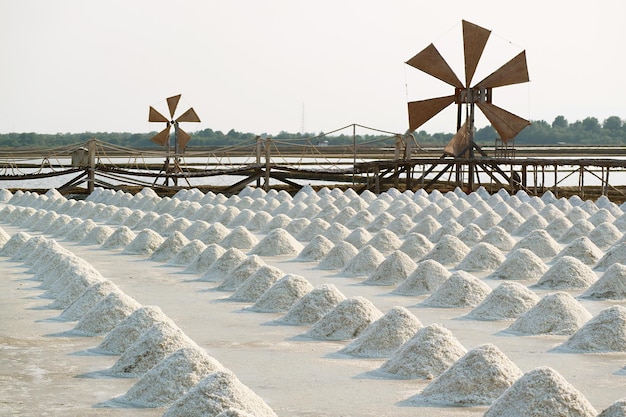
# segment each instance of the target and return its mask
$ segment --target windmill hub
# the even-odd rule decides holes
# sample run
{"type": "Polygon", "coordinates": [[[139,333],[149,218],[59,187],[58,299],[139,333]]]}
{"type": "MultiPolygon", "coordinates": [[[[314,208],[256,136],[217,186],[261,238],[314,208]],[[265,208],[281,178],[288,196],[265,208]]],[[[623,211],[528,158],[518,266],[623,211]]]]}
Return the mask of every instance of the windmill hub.
{"type": "Polygon", "coordinates": [[[455,93],[455,104],[487,103],[492,103],[492,88],[486,88],[476,87],[474,88],[456,88],[455,93]]]}

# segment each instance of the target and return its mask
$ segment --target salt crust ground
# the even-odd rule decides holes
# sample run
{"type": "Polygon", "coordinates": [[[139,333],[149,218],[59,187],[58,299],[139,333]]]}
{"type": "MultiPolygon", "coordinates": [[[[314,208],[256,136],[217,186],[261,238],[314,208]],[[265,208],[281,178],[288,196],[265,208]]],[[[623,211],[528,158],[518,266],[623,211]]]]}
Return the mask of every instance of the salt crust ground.
{"type": "MultiPolygon", "coordinates": [[[[466,219],[477,219],[476,224],[486,228],[493,227],[497,224],[504,226],[506,220],[511,218],[511,213],[516,213],[501,205],[508,203],[527,219],[531,218],[539,213],[541,213],[551,220],[559,219],[559,213],[554,210],[546,210],[546,207],[552,207],[550,204],[570,210],[568,219],[578,221],[585,219],[598,229],[594,242],[603,247],[608,247],[607,239],[601,240],[600,236],[608,236],[609,240],[614,239],[617,235],[614,228],[607,226],[607,223],[616,221],[620,216],[620,210],[616,205],[611,206],[607,201],[598,201],[598,206],[588,202],[577,201],[573,198],[569,204],[557,204],[563,202],[547,194],[541,200],[535,197],[529,198],[523,195],[511,197],[499,194],[492,196],[484,192],[465,196],[461,193],[444,196],[439,193],[434,192],[429,195],[421,195],[417,193],[413,196],[408,197],[406,194],[395,193],[389,193],[382,196],[391,201],[397,200],[393,210],[388,210],[389,214],[398,216],[401,211],[406,207],[406,213],[411,213],[411,216],[416,217],[420,214],[419,209],[415,207],[421,207],[424,212],[425,208],[436,207],[428,204],[436,204],[439,208],[429,211],[435,215],[446,225],[445,230],[455,230],[454,217],[461,218],[464,210],[472,208],[470,204],[488,214],[475,217],[475,213],[471,212],[465,218],[464,223],[472,222],[466,219]],[[502,216],[492,215],[489,211],[489,205],[487,201],[494,205],[499,205],[498,211],[502,216]],[[598,208],[601,202],[608,209],[598,208]],[[420,205],[412,202],[412,200],[419,201],[420,205]]],[[[113,219],[110,223],[122,223],[123,219],[130,218],[132,212],[115,207],[108,206],[102,203],[94,201],[82,202],[76,202],[72,204],[66,204],[62,196],[56,196],[51,192],[45,196],[35,196],[35,201],[26,202],[32,204],[33,208],[15,208],[8,210],[3,210],[0,214],[0,220],[5,221],[10,218],[9,223],[23,227],[30,232],[36,232],[47,229],[45,222],[56,222],[63,217],[63,212],[58,215],[52,215],[45,212],[46,209],[53,209],[57,207],[67,207],[74,210],[67,210],[67,212],[80,214],[86,217],[90,216],[97,221],[105,222],[109,218],[113,219]]],[[[599,340],[611,340],[610,347],[604,349],[620,351],[623,341],[621,327],[617,325],[617,332],[615,322],[621,322],[619,318],[623,315],[619,313],[619,308],[608,308],[604,310],[593,309],[598,315],[593,320],[589,320],[592,316],[588,316],[589,327],[582,326],[575,335],[570,337],[574,340],[576,334],[583,335],[578,337],[587,341],[584,348],[580,349],[584,352],[592,351],[597,348],[595,343],[599,340]],[[605,329],[610,328],[615,332],[611,333],[605,329]]],[[[150,208],[156,210],[160,213],[160,217],[153,217],[150,223],[145,223],[158,231],[161,238],[161,244],[167,242],[166,237],[170,237],[178,232],[182,233],[185,228],[191,227],[187,222],[181,221],[176,221],[173,216],[169,216],[164,212],[175,207],[184,208],[192,208],[199,211],[200,203],[192,207],[190,201],[183,201],[176,199],[162,199],[152,196],[149,204],[145,204],[144,208],[150,208]]],[[[377,214],[381,217],[376,218],[367,212],[367,205],[376,200],[376,196],[373,197],[366,195],[359,197],[348,192],[342,195],[336,193],[333,198],[339,207],[348,208],[354,208],[353,217],[348,223],[352,228],[359,227],[368,227],[372,230],[384,230],[381,225],[388,226],[392,224],[393,220],[388,216],[380,216],[384,211],[377,214]],[[379,222],[377,226],[373,224],[376,219],[379,222]],[[366,202],[366,196],[371,200],[366,202]]],[[[217,220],[229,226],[233,220],[238,218],[242,221],[242,213],[247,214],[246,220],[249,221],[252,217],[244,211],[249,207],[251,198],[244,196],[231,199],[233,200],[226,199],[222,196],[213,196],[205,195],[195,197],[195,201],[204,201],[214,197],[218,208],[222,204],[228,204],[228,206],[223,206],[213,214],[217,220]],[[242,204],[238,208],[234,207],[238,204],[242,204]],[[244,203],[248,205],[244,207],[244,203]]],[[[62,293],[66,293],[66,291],[61,292],[59,284],[53,281],[58,281],[50,277],[46,277],[41,270],[37,271],[33,262],[28,262],[22,254],[12,253],[12,261],[16,262],[20,261],[31,268],[39,277],[42,286],[48,286],[48,297],[56,299],[53,303],[60,302],[62,307],[70,300],[74,302],[79,299],[82,293],[75,297],[72,291],[65,295],[59,299],[62,293]]],[[[255,393],[241,404],[234,404],[231,408],[227,407],[223,407],[215,410],[215,414],[219,412],[226,415],[244,415],[251,413],[256,415],[263,414],[266,406],[262,401],[258,403],[260,408],[254,407],[250,408],[250,404],[255,403],[255,393]],[[247,411],[240,409],[248,407],[247,411]]],[[[75,242],[99,226],[94,224],[89,217],[79,221],[71,220],[65,224],[71,225],[72,232],[63,233],[63,235],[68,242],[75,242]]],[[[551,259],[557,254],[546,256],[546,252],[540,252],[546,248],[554,247],[551,253],[557,251],[552,241],[550,241],[549,235],[543,235],[535,229],[526,232],[518,238],[521,241],[524,237],[534,233],[539,237],[536,241],[548,242],[548,245],[544,244],[539,248],[530,246],[531,252],[539,252],[544,256],[546,269],[552,265],[551,259]]],[[[282,203],[276,204],[270,203],[268,206],[274,205],[277,211],[282,209],[286,213],[292,214],[305,209],[305,206],[298,204],[294,197],[294,204],[289,202],[289,196],[281,195],[279,192],[276,196],[282,198],[282,203]]],[[[472,403],[477,398],[485,398],[478,396],[471,396],[472,399],[467,400],[462,393],[460,397],[454,397],[459,393],[448,387],[441,393],[443,402],[452,403],[472,403]]],[[[52,256],[47,254],[42,248],[45,247],[45,241],[34,239],[31,242],[26,239],[29,251],[38,252],[44,256],[52,260],[52,256]]],[[[87,277],[88,282],[91,275],[83,273],[77,282],[75,275],[67,277],[61,282],[66,282],[69,289],[76,287],[80,288],[81,279],[87,277]]],[[[477,236],[481,236],[477,229],[467,228],[467,224],[464,224],[465,228],[458,231],[458,235],[463,231],[467,232],[466,242],[474,242],[472,246],[476,244],[477,236]]],[[[116,311],[116,306],[122,310],[129,304],[132,311],[141,311],[140,304],[133,305],[131,301],[127,303],[122,300],[109,303],[112,304],[111,311],[116,311]]],[[[143,352],[135,356],[143,358],[138,362],[140,362],[155,355],[159,357],[157,353],[162,350],[154,347],[143,350],[143,352]]],[[[348,319],[334,320],[348,324],[359,321],[361,316],[367,316],[367,314],[345,314],[340,317],[348,319]]],[[[608,266],[616,265],[620,255],[619,251],[614,251],[613,259],[606,266],[595,267],[601,277],[605,268],[609,273],[608,266]]],[[[448,249],[455,244],[454,239],[447,238],[448,235],[443,234],[440,229],[438,235],[433,239],[438,243],[442,240],[448,239],[447,246],[441,246],[445,249],[448,249]]],[[[220,380],[225,383],[216,384],[223,388],[227,386],[237,387],[236,378],[233,374],[234,378],[226,377],[220,380]]],[[[120,203],[129,204],[133,202],[134,197],[118,193],[114,196],[119,199],[120,203]]],[[[138,246],[143,247],[144,252],[143,255],[148,255],[158,250],[156,247],[152,252],[146,250],[146,246],[150,246],[150,239],[145,239],[147,242],[134,242],[143,244],[138,246]]],[[[7,201],[19,204],[20,197],[26,199],[32,198],[29,194],[19,195],[17,194],[7,201]]],[[[561,390],[567,391],[567,383],[560,381],[556,385],[558,389],[552,394],[558,396],[561,390]]],[[[293,224],[292,229],[301,231],[304,226],[304,222],[298,223],[293,222],[285,224],[288,229],[288,224],[293,224]]],[[[398,243],[391,243],[391,246],[384,246],[385,242],[379,242],[376,246],[389,249],[389,248],[398,249],[398,243]]],[[[99,304],[105,299],[115,300],[114,295],[118,293],[112,290],[111,293],[96,303],[94,306],[99,304]]],[[[101,283],[106,282],[103,277],[94,275],[94,282],[103,287],[101,283]]],[[[516,409],[525,405],[518,404],[509,402],[505,407],[516,409]]],[[[190,406],[198,401],[199,398],[189,397],[186,402],[190,406]]],[[[362,332],[353,332],[352,338],[357,337],[353,343],[359,340],[358,335],[368,333],[364,331],[362,332]]],[[[56,267],[57,272],[67,269],[70,264],[63,263],[61,267],[56,267]]],[[[134,356],[127,352],[135,350],[142,351],[142,349],[133,349],[127,348],[121,359],[125,356],[134,356]]],[[[290,239],[279,239],[277,247],[285,247],[283,240],[287,241],[290,239]]],[[[608,412],[619,408],[619,402],[614,398],[615,403],[613,408],[606,411],[608,412]]],[[[464,334],[461,327],[456,326],[454,331],[458,334],[464,334]]],[[[10,252],[12,245],[5,245],[2,251],[10,252]]],[[[555,410],[544,410],[545,415],[553,415],[555,410]]],[[[476,291],[473,289],[468,292],[471,297],[476,296],[476,291]]],[[[170,409],[166,415],[176,415],[174,409],[170,409]]],[[[451,261],[446,257],[440,258],[445,261],[449,267],[451,261]]],[[[340,301],[333,309],[326,313],[327,315],[333,312],[341,303],[340,301]]],[[[524,358],[518,356],[515,362],[525,362],[524,358]]],[[[7,234],[4,238],[4,243],[9,243],[10,239],[7,234]]],[[[532,283],[532,280],[521,278],[521,282],[532,283]]],[[[546,295],[540,300],[549,299],[549,293],[539,293],[546,295]]],[[[104,294],[94,291],[96,298],[98,298],[104,294]]],[[[396,233],[401,229],[397,224],[393,232],[396,233]]],[[[604,400],[603,407],[611,404],[608,400],[604,400]]],[[[500,404],[505,396],[504,394],[495,404],[500,404]]],[[[579,402],[584,404],[584,397],[583,399],[574,401],[575,405],[579,402]]],[[[376,321],[372,321],[366,328],[373,327],[376,321]]],[[[187,338],[183,335],[180,340],[175,337],[171,339],[180,341],[187,338]]],[[[539,219],[533,218],[537,225],[542,223],[539,219]]],[[[195,212],[191,209],[185,211],[188,215],[195,212]]],[[[393,235],[389,234],[387,240],[393,241],[393,235]]],[[[569,312],[578,310],[569,308],[563,308],[569,312]]],[[[495,413],[497,407],[494,405],[490,411],[495,413]]],[[[111,369],[121,366],[118,361],[111,369]]],[[[134,366],[124,365],[124,369],[130,369],[134,366]]],[[[319,197],[315,195],[317,203],[322,202],[319,197]]],[[[478,387],[471,393],[474,395],[478,393],[478,387]]],[[[517,228],[523,223],[517,219],[517,228]]],[[[160,339],[152,336],[150,342],[160,339]]],[[[331,193],[328,194],[320,193],[321,196],[331,196],[331,193]]],[[[181,249],[185,245],[181,245],[179,250],[174,251],[172,256],[181,249]]],[[[188,414],[190,410],[182,410],[183,414],[188,414]]],[[[201,405],[206,408],[211,406],[206,403],[201,405]]],[[[568,305],[572,304],[568,301],[560,304],[568,305]]],[[[365,308],[365,311],[376,311],[372,309],[365,308]]],[[[372,339],[364,338],[366,340],[376,340],[374,336],[372,339]]],[[[557,401],[553,401],[553,404],[559,404],[557,397],[557,401]]],[[[427,395],[430,390],[426,389],[424,391],[427,395]]],[[[85,300],[89,299],[89,295],[85,295],[85,300]]],[[[144,195],[141,199],[149,200],[144,195]]],[[[441,410],[437,410],[437,415],[440,415],[441,410]]],[[[280,253],[279,256],[283,256],[287,253],[280,253]]],[[[615,292],[616,295],[619,299],[619,292],[615,292]]],[[[195,387],[203,386],[202,382],[195,387]]],[[[231,395],[232,398],[237,398],[237,395],[231,395]]],[[[462,361],[458,360],[459,368],[462,361]]],[[[190,341],[188,342],[195,346],[194,342],[190,341]]],[[[268,415],[273,415],[271,409],[268,415]]],[[[437,383],[429,386],[436,387],[437,383]]],[[[310,287],[308,292],[313,293],[310,287]]],[[[294,308],[298,303],[297,302],[293,304],[294,308]]],[[[557,376],[551,379],[558,380],[557,376]]],[[[506,414],[492,414],[495,415],[508,415],[506,414]]],[[[161,250],[166,251],[167,246],[161,250]]],[[[191,200],[191,195],[186,196],[191,200]]],[[[80,261],[75,264],[80,266],[80,261]]],[[[67,310],[68,315],[72,310],[67,310]]],[[[448,322],[448,325],[453,324],[453,322],[448,322]]],[[[344,301],[356,298],[352,297],[344,301]]],[[[94,301],[88,301],[87,305],[94,301]]],[[[383,315],[379,311],[378,316],[383,315]]],[[[224,388],[228,391],[232,388],[224,388]]],[[[234,390],[238,392],[242,392],[238,389],[234,390]]],[[[580,409],[586,409],[582,405],[580,409]]],[[[14,245],[19,248],[20,244],[14,245]]],[[[493,281],[492,285],[498,283],[493,281]]],[[[228,371],[224,374],[231,374],[228,371]]],[[[108,321],[103,318],[103,322],[108,321]]],[[[522,381],[522,377],[517,381],[522,381]]],[[[574,413],[568,415],[578,415],[574,413]]],[[[129,313],[128,318],[132,317],[129,313]]],[[[243,391],[248,390],[245,387],[243,391]]],[[[419,312],[420,308],[415,311],[419,312]]],[[[485,282],[489,283],[489,279],[485,282]]],[[[450,369],[454,369],[453,365],[450,369]]],[[[182,411],[179,407],[178,411],[182,411]]],[[[564,323],[557,323],[561,325],[564,323]]],[[[475,363],[478,361],[471,361],[475,363]]],[[[532,223],[528,222],[527,225],[532,223]]]]}

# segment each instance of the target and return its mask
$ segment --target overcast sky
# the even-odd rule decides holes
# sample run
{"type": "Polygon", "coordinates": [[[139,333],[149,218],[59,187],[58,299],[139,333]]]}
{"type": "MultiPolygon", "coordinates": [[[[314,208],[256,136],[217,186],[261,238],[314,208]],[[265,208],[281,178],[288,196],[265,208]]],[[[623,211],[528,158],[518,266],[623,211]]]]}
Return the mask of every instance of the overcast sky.
{"type": "MultiPolygon", "coordinates": [[[[150,104],[166,114],[166,97],[182,93],[178,113],[193,106],[203,122],[184,126],[189,132],[205,129],[274,134],[281,132],[327,132],[355,123],[391,132],[404,132],[408,129],[407,101],[453,94],[453,88],[404,63],[432,41],[463,80],[461,24],[462,18],[493,31],[474,80],[480,80],[521,51],[526,50],[531,83],[494,89],[493,103],[527,119],[551,122],[560,114],[571,122],[593,116],[601,122],[611,115],[626,119],[626,0],[605,0],[449,1],[389,0],[222,0],[0,0],[0,132],[76,133],[85,132],[147,132],[161,130],[162,126],[146,121],[150,104]]],[[[421,128],[429,132],[452,132],[457,124],[454,110],[444,111],[421,128]]],[[[478,118],[478,128],[487,124],[485,119],[478,118]]]]}

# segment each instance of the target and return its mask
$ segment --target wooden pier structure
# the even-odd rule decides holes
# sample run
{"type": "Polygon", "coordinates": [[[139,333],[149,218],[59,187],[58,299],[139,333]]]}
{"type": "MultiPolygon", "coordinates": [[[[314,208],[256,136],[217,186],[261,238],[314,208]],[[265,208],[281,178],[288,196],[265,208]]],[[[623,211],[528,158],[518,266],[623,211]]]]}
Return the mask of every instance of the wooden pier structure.
{"type": "Polygon", "coordinates": [[[62,183],[54,188],[64,194],[88,194],[96,187],[134,191],[147,186],[164,195],[171,195],[183,188],[195,188],[230,194],[237,193],[246,186],[285,189],[294,193],[304,185],[352,188],[358,193],[368,190],[378,194],[392,187],[400,190],[450,191],[458,187],[469,193],[481,186],[491,193],[503,188],[512,193],[523,190],[530,195],[541,195],[548,190],[558,197],[576,194],[583,198],[596,198],[602,195],[619,202],[626,201],[626,174],[626,160],[616,156],[626,154],[626,149],[578,148],[519,150],[511,157],[492,157],[486,152],[474,158],[454,158],[443,156],[439,150],[412,149],[410,154],[399,152],[394,147],[350,146],[283,146],[269,138],[258,138],[252,145],[217,149],[191,149],[173,165],[170,157],[158,151],[121,148],[94,139],[82,144],[47,150],[0,150],[0,180],[4,188],[43,191],[39,184],[58,176],[62,183]]]}

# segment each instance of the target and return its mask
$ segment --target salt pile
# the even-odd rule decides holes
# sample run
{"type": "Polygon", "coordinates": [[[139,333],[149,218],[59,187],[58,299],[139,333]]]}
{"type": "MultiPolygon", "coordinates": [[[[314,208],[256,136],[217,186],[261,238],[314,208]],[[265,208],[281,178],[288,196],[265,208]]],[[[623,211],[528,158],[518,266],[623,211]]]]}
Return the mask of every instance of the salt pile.
{"type": "Polygon", "coordinates": [[[66,240],[73,241],[77,242],[83,239],[90,231],[98,226],[93,220],[88,219],[83,222],[70,230],[64,236],[66,240]]]}
{"type": "Polygon", "coordinates": [[[472,247],[483,239],[486,233],[478,226],[472,223],[466,226],[457,236],[460,240],[462,240],[468,247],[472,247]]]}
{"type": "Polygon", "coordinates": [[[9,257],[15,255],[19,250],[32,236],[25,232],[18,232],[13,234],[9,240],[5,242],[0,251],[1,255],[9,257]]]}
{"type": "Polygon", "coordinates": [[[550,289],[585,289],[597,280],[597,276],[590,267],[573,257],[567,256],[563,256],[558,259],[548,270],[535,285],[537,288],[550,289]]]}
{"type": "Polygon", "coordinates": [[[293,236],[298,236],[305,228],[311,224],[311,221],[307,218],[294,218],[287,226],[285,229],[287,231],[293,236]]]}
{"type": "Polygon", "coordinates": [[[615,245],[606,251],[602,257],[595,266],[594,269],[602,271],[605,270],[615,263],[626,265],[626,242],[622,242],[615,245]]]}
{"type": "Polygon", "coordinates": [[[131,243],[137,236],[131,229],[126,226],[120,226],[102,243],[101,248],[110,250],[123,249],[131,243]]]}
{"type": "Polygon", "coordinates": [[[193,239],[186,245],[173,257],[167,262],[167,266],[188,266],[206,249],[206,245],[198,239],[193,239]]]}
{"type": "Polygon", "coordinates": [[[229,228],[235,228],[243,226],[246,224],[254,217],[255,213],[251,210],[247,208],[243,208],[230,222],[226,223],[229,228]]]}
{"type": "Polygon", "coordinates": [[[385,258],[379,251],[370,245],[366,245],[351,259],[346,264],[341,271],[340,274],[344,276],[354,276],[365,275],[376,269],[384,260],[385,258]]]}
{"type": "Polygon", "coordinates": [[[391,285],[395,285],[403,281],[414,272],[417,266],[410,257],[403,252],[399,251],[394,251],[379,264],[374,271],[363,283],[366,285],[378,285],[382,286],[391,285]]]}
{"type": "Polygon", "coordinates": [[[491,291],[490,287],[482,281],[469,273],[464,271],[456,271],[435,290],[436,291],[421,303],[423,306],[444,308],[465,307],[473,307],[479,304],[491,291]]]}
{"type": "Polygon", "coordinates": [[[49,227],[44,230],[45,235],[46,234],[53,235],[57,234],[60,230],[64,230],[65,228],[72,219],[69,215],[62,214],[52,223],[51,223],[49,227]]]}
{"type": "Polygon", "coordinates": [[[248,308],[250,311],[271,313],[284,312],[288,311],[296,302],[308,293],[313,290],[313,286],[302,276],[291,274],[287,274],[281,278],[261,295],[258,299],[252,306],[248,308]]]}
{"type": "Polygon", "coordinates": [[[518,283],[512,281],[510,282],[504,282],[492,290],[479,305],[464,317],[471,319],[478,320],[500,320],[516,318],[525,313],[539,301],[539,297],[533,292],[526,287],[518,283]]]}
{"type": "Polygon", "coordinates": [[[189,243],[189,241],[181,232],[175,231],[166,239],[159,245],[157,249],[153,251],[149,258],[149,260],[157,262],[165,262],[169,260],[175,256],[181,249],[189,243]]]}
{"type": "Polygon", "coordinates": [[[548,334],[563,335],[569,335],[574,333],[586,322],[593,316],[575,299],[567,293],[563,292],[557,292],[545,296],[533,307],[521,316],[506,329],[507,332],[526,335],[548,334]]]}
{"type": "Polygon", "coordinates": [[[366,229],[362,228],[357,228],[352,231],[349,235],[345,237],[344,241],[351,244],[356,248],[359,249],[366,245],[372,238],[372,236],[366,229]]]}
{"type": "Polygon", "coordinates": [[[237,226],[220,242],[220,246],[226,249],[231,248],[237,248],[243,250],[247,250],[251,249],[258,243],[258,239],[243,226],[237,226]]]}
{"type": "Polygon", "coordinates": [[[197,348],[182,348],[167,356],[147,372],[120,398],[123,402],[140,407],[160,407],[169,405],[185,394],[194,386],[211,373],[224,369],[222,365],[204,351],[197,348]]]}
{"type": "Polygon", "coordinates": [[[596,417],[596,411],[583,395],[570,384],[556,371],[548,367],[540,367],[527,372],[516,381],[497,399],[491,405],[484,416],[489,417],[531,416],[543,416],[548,417],[557,416],[580,417],[596,417]]]}
{"type": "Polygon", "coordinates": [[[394,375],[400,378],[411,379],[433,379],[441,374],[466,353],[465,349],[448,329],[438,324],[433,324],[418,330],[412,337],[395,351],[390,359],[385,362],[379,369],[385,373],[394,375]]]}
{"type": "Polygon", "coordinates": [[[494,270],[500,266],[505,261],[505,257],[499,249],[488,243],[483,242],[476,244],[457,266],[457,269],[467,271],[469,272],[494,270]]]}
{"type": "Polygon", "coordinates": [[[475,219],[473,223],[481,228],[481,229],[486,230],[500,223],[502,219],[499,215],[492,210],[488,210],[475,219]]]}
{"type": "Polygon", "coordinates": [[[565,247],[555,258],[556,259],[563,256],[570,256],[575,258],[587,265],[591,266],[596,264],[603,255],[603,252],[592,242],[588,238],[583,236],[574,240],[565,247]]]}
{"type": "Polygon", "coordinates": [[[280,269],[269,265],[262,265],[246,280],[241,285],[228,299],[232,301],[247,302],[256,302],[260,296],[285,275],[280,269]]]}
{"type": "Polygon", "coordinates": [[[534,230],[529,233],[514,246],[512,250],[515,250],[523,248],[531,251],[541,258],[551,258],[558,254],[561,250],[560,245],[544,230],[534,230]]]}
{"type": "Polygon", "coordinates": [[[592,284],[581,296],[585,298],[620,300],[626,299],[626,266],[619,263],[613,263],[604,273],[601,278],[592,284]]]}
{"type": "Polygon", "coordinates": [[[367,244],[373,247],[383,253],[388,253],[397,249],[401,246],[402,242],[395,233],[385,229],[380,231],[375,235],[372,238],[367,244]]]}
{"type": "Polygon", "coordinates": [[[434,260],[444,265],[450,265],[459,263],[469,252],[470,250],[462,241],[455,236],[447,235],[444,235],[422,260],[430,259],[434,260]]]}
{"type": "Polygon", "coordinates": [[[302,250],[298,255],[296,259],[300,261],[319,261],[325,257],[328,253],[334,246],[334,243],[330,240],[322,235],[318,235],[313,238],[302,250]]]}
{"type": "Polygon", "coordinates": [[[422,326],[421,322],[409,311],[403,307],[397,306],[391,308],[386,314],[371,324],[354,340],[338,352],[360,357],[369,358],[378,358],[387,357],[394,353],[397,349],[414,336],[415,334],[422,326]]]}
{"type": "Polygon", "coordinates": [[[324,284],[319,287],[312,290],[294,303],[285,315],[275,321],[277,324],[298,325],[308,325],[316,322],[334,308],[341,302],[345,300],[345,296],[332,284],[324,284]]]}
{"type": "Polygon", "coordinates": [[[442,226],[436,219],[435,220],[432,216],[428,215],[421,219],[422,220],[416,219],[416,224],[410,231],[410,233],[418,233],[424,236],[429,237],[442,226]]]}
{"type": "Polygon", "coordinates": [[[418,260],[422,258],[433,248],[434,244],[428,240],[425,236],[415,232],[416,233],[411,233],[407,236],[402,244],[398,249],[399,250],[405,253],[414,260],[418,260]]]}
{"type": "Polygon", "coordinates": [[[534,253],[527,249],[518,249],[509,253],[505,260],[489,277],[494,279],[517,280],[538,280],[548,269],[544,262],[534,253]]]}
{"type": "Polygon", "coordinates": [[[534,231],[541,230],[545,230],[549,224],[545,218],[538,214],[534,214],[520,225],[516,228],[512,234],[518,236],[525,236],[534,231]]]}
{"type": "Polygon", "coordinates": [[[202,220],[195,220],[183,233],[187,238],[191,240],[196,240],[194,239],[200,240],[200,236],[210,227],[209,223],[202,220]]]}
{"type": "Polygon", "coordinates": [[[589,238],[594,244],[600,248],[604,249],[608,248],[621,239],[623,235],[617,228],[617,227],[610,223],[602,223],[594,227],[596,228],[589,233],[589,238]]]}
{"type": "Polygon", "coordinates": [[[494,344],[483,344],[469,351],[423,389],[418,398],[431,402],[448,405],[464,406],[489,405],[511,386],[519,378],[523,375],[522,371],[503,353],[494,344]]]}
{"type": "Polygon", "coordinates": [[[370,301],[365,298],[360,296],[356,296],[344,300],[329,312],[312,325],[310,329],[304,333],[305,337],[321,340],[347,340],[356,338],[372,323],[378,319],[383,315],[370,301]]]}
{"type": "Polygon", "coordinates": [[[214,223],[199,236],[198,237],[199,240],[208,245],[212,243],[220,243],[230,232],[230,230],[220,223],[214,223]]]}
{"type": "Polygon", "coordinates": [[[98,226],[92,229],[79,243],[81,245],[102,245],[115,231],[112,227],[106,226],[98,226]]]}
{"type": "Polygon", "coordinates": [[[550,222],[550,223],[545,229],[554,239],[559,240],[563,236],[566,231],[570,229],[574,225],[565,217],[558,217],[550,222]]]}
{"type": "Polygon", "coordinates": [[[273,217],[266,225],[266,226],[261,229],[261,232],[268,233],[275,229],[284,228],[288,226],[292,219],[288,216],[284,214],[278,214],[273,217]]]}
{"type": "Polygon", "coordinates": [[[112,292],[97,303],[83,315],[73,330],[74,333],[87,336],[95,336],[102,335],[108,332],[116,326],[120,322],[127,317],[134,311],[141,307],[139,303],[122,292],[112,292]]]}
{"type": "Polygon", "coordinates": [[[395,233],[398,236],[403,236],[411,230],[415,225],[410,216],[404,213],[399,214],[391,223],[389,223],[386,229],[391,232],[395,233]]]}
{"type": "Polygon", "coordinates": [[[150,255],[159,248],[164,241],[163,237],[156,232],[150,229],[143,229],[125,248],[121,253],[135,255],[150,255]]]}
{"type": "Polygon", "coordinates": [[[562,243],[569,243],[576,239],[580,237],[587,236],[591,233],[595,227],[592,223],[584,219],[576,220],[573,225],[560,237],[559,241],[562,243]]]}
{"type": "Polygon", "coordinates": [[[360,252],[351,244],[347,242],[340,242],[334,246],[322,260],[318,263],[317,267],[324,270],[341,269],[360,252]]]}
{"type": "Polygon", "coordinates": [[[140,377],[153,367],[168,355],[182,348],[192,348],[199,349],[195,343],[190,339],[175,325],[171,322],[161,322],[155,324],[147,330],[131,345],[124,351],[120,357],[108,371],[112,375],[118,377],[140,377]]]}
{"type": "Polygon", "coordinates": [[[209,244],[189,265],[183,272],[187,273],[198,274],[202,274],[206,273],[212,264],[224,254],[227,251],[217,244],[209,244]]]}
{"type": "MultiPolygon", "coordinates": [[[[359,227],[365,227],[371,223],[374,219],[374,216],[365,209],[359,211],[354,215],[350,217],[348,221],[344,223],[347,227],[353,229],[359,227]]],[[[343,221],[336,219],[340,217],[335,218],[335,221],[341,222],[343,221]]]]}
{"type": "Polygon", "coordinates": [[[262,266],[266,263],[257,255],[250,255],[231,270],[228,273],[224,278],[223,282],[214,289],[222,291],[235,291],[252,275],[262,266]]]}
{"type": "Polygon", "coordinates": [[[48,308],[57,309],[65,309],[73,302],[88,288],[104,279],[96,269],[91,265],[85,261],[83,261],[68,269],[55,281],[51,284],[50,289],[41,296],[44,298],[53,298],[56,300],[48,306],[48,308]]]}
{"type": "Polygon", "coordinates": [[[511,211],[505,215],[502,221],[498,223],[499,228],[500,227],[508,233],[514,233],[517,228],[525,221],[525,218],[520,214],[515,211],[511,211]]]}
{"type": "Polygon", "coordinates": [[[74,301],[60,314],[59,318],[63,320],[72,321],[78,320],[84,316],[92,307],[112,292],[122,292],[115,284],[108,280],[103,280],[89,287],[74,301]]]}
{"type": "Polygon", "coordinates": [[[347,236],[352,232],[347,228],[343,225],[336,222],[330,224],[329,228],[324,231],[323,236],[330,240],[334,244],[344,241],[347,236]]]}
{"type": "Polygon", "coordinates": [[[328,222],[320,218],[316,218],[311,221],[309,225],[307,226],[296,235],[296,240],[303,242],[308,242],[316,236],[324,233],[330,226],[328,222]]]}
{"type": "Polygon", "coordinates": [[[157,323],[167,322],[171,321],[161,310],[158,306],[144,306],[139,308],[116,325],[104,338],[95,350],[97,352],[115,355],[120,355],[131,345],[147,330],[157,323]]]}
{"type": "Polygon", "coordinates": [[[626,352],[626,308],[621,306],[616,305],[605,309],[601,311],[573,334],[572,334],[568,340],[558,348],[562,350],[581,352],[626,352]]]}
{"type": "Polygon", "coordinates": [[[450,277],[450,272],[442,265],[436,261],[432,260],[426,260],[418,263],[413,273],[393,291],[394,294],[407,295],[419,295],[430,294],[436,290],[440,285],[450,277]]]}
{"type": "Polygon", "coordinates": [[[296,255],[303,249],[303,245],[299,242],[285,230],[281,228],[278,228],[273,230],[262,239],[251,251],[252,254],[256,254],[262,256],[296,255]]]}
{"type": "Polygon", "coordinates": [[[276,417],[275,413],[262,399],[246,386],[240,382],[236,376],[230,371],[218,371],[209,375],[192,388],[183,396],[173,403],[163,415],[163,417],[175,417],[232,415],[241,416],[241,412],[232,410],[240,410],[256,417],[276,417]]]}
{"type": "Polygon", "coordinates": [[[442,224],[442,226],[433,233],[429,238],[432,242],[436,243],[443,239],[444,237],[448,237],[455,236],[464,230],[463,226],[461,225],[453,219],[452,219],[442,224]]]}
{"type": "Polygon", "coordinates": [[[210,281],[208,282],[222,281],[226,278],[230,271],[237,267],[242,262],[247,258],[244,252],[235,248],[230,248],[223,253],[220,257],[213,262],[211,264],[203,275],[198,279],[201,281],[210,281]]]}
{"type": "Polygon", "coordinates": [[[626,399],[620,399],[612,404],[607,408],[602,411],[597,417],[626,417],[626,399]]]}

